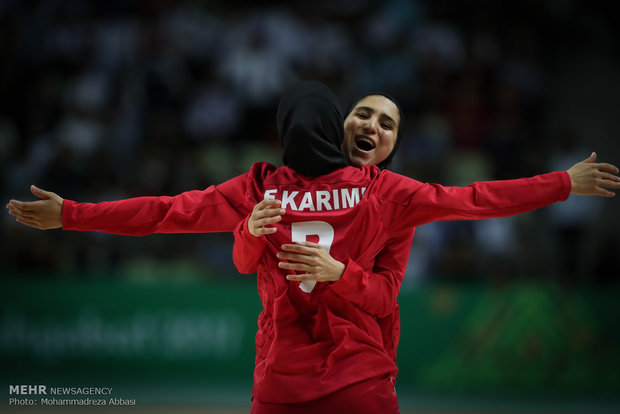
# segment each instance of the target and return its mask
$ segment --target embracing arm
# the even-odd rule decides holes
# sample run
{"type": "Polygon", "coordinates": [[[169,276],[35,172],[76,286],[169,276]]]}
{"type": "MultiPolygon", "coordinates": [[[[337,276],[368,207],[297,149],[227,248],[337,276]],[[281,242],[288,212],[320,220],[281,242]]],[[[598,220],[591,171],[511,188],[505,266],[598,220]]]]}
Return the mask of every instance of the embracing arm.
{"type": "Polygon", "coordinates": [[[17,221],[25,225],[43,230],[61,228],[65,230],[94,231],[133,236],[140,236],[155,233],[224,232],[233,231],[235,227],[248,213],[247,208],[240,200],[244,200],[243,193],[243,180],[238,177],[219,186],[213,186],[201,191],[189,191],[173,197],[142,197],[98,203],[80,203],[70,200],[63,199],[55,193],[42,190],[32,185],[30,191],[41,200],[28,202],[12,200],[6,206],[10,214],[16,217],[17,221]]]}
{"type": "Polygon", "coordinates": [[[372,272],[365,271],[350,258],[345,261],[346,267],[341,279],[329,286],[340,296],[354,303],[364,310],[381,318],[393,313],[397,304],[397,299],[406,269],[414,233],[414,229],[406,229],[391,238],[377,256],[372,272]]]}
{"type": "Polygon", "coordinates": [[[64,230],[95,231],[134,236],[139,236],[156,233],[232,232],[235,226],[249,213],[244,205],[244,185],[243,175],[218,186],[211,186],[204,190],[188,191],[172,197],[165,196],[155,197],[141,197],[115,201],[96,203],[79,203],[69,200],[64,201],[62,211],[62,224],[64,230]]]}
{"type": "Polygon", "coordinates": [[[233,247],[233,260],[238,271],[247,274],[256,272],[260,260],[266,245],[266,240],[265,235],[275,233],[277,230],[273,225],[281,220],[281,216],[285,214],[285,210],[279,208],[281,203],[279,200],[265,199],[255,205],[250,215],[236,226],[234,233],[235,240],[233,247]]]}
{"type": "Polygon", "coordinates": [[[247,203],[248,191],[255,191],[256,182],[260,182],[262,177],[270,173],[275,167],[265,163],[255,163],[249,172],[215,186],[211,186],[204,190],[189,191],[172,197],[142,197],[99,203],[79,203],[69,200],[64,200],[56,194],[40,190],[33,186],[30,191],[42,200],[27,202],[12,200],[6,205],[10,214],[16,216],[17,221],[29,226],[41,229],[62,228],[66,230],[97,231],[124,235],[139,236],[154,233],[232,232],[237,224],[244,219],[251,210],[247,203]]]}
{"type": "Polygon", "coordinates": [[[247,274],[253,273],[257,271],[258,265],[266,245],[265,236],[255,237],[249,233],[248,226],[249,217],[238,224],[234,231],[233,260],[235,266],[240,273],[247,274]]]}
{"type": "Polygon", "coordinates": [[[335,259],[322,247],[315,243],[308,242],[284,245],[277,258],[289,261],[279,263],[280,268],[298,271],[299,274],[288,274],[286,279],[298,281],[332,282],[329,286],[333,291],[346,300],[352,302],[365,311],[378,317],[384,317],[396,310],[397,298],[405,271],[413,237],[413,227],[401,231],[390,239],[376,258],[372,271],[367,271],[349,257],[342,262],[335,259]]]}
{"type": "Polygon", "coordinates": [[[560,201],[566,200],[570,194],[609,196],[613,193],[603,188],[620,188],[620,179],[611,173],[617,173],[618,169],[611,164],[595,163],[596,154],[577,164],[567,171],[561,171],[513,180],[478,182],[465,187],[448,187],[435,184],[423,184],[404,177],[394,180],[395,174],[385,174],[386,182],[381,183],[384,190],[384,200],[395,204],[396,208],[390,209],[396,213],[391,222],[406,226],[415,226],[433,221],[446,220],[469,220],[508,216],[526,212],[560,201]]]}
{"type": "Polygon", "coordinates": [[[568,174],[564,172],[556,172],[533,177],[511,180],[477,182],[465,187],[448,187],[432,184],[427,184],[414,194],[409,205],[416,220],[422,220],[422,223],[437,220],[458,220],[479,219],[508,216],[530,211],[550,204],[554,202],[566,200],[570,193],[570,180],[568,174]]]}

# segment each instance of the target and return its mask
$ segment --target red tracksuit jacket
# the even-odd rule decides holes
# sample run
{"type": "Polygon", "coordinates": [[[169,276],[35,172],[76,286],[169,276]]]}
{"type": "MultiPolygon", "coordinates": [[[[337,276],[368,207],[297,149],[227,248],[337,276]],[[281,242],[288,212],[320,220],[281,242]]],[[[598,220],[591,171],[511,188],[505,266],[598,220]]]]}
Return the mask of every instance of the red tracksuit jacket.
{"type": "MultiPolygon", "coordinates": [[[[346,262],[345,274],[337,283],[319,284],[308,294],[300,290],[297,283],[290,283],[272,270],[272,276],[259,270],[259,291],[264,308],[259,320],[255,377],[255,397],[264,402],[296,402],[314,399],[364,379],[396,372],[394,357],[396,344],[381,332],[380,316],[392,320],[403,273],[390,271],[389,255],[394,254],[404,270],[413,226],[436,220],[471,219],[511,215],[541,207],[566,198],[571,190],[567,173],[559,172],[518,180],[478,183],[462,188],[425,184],[388,172],[380,172],[374,167],[349,167],[320,178],[321,183],[301,177],[286,167],[278,169],[266,163],[256,163],[249,172],[222,184],[200,191],[192,191],[173,197],[149,197],[95,204],[81,204],[66,200],[63,205],[63,228],[67,230],[92,230],[129,235],[162,233],[231,231],[264,196],[282,198],[289,226],[293,219],[305,221],[320,214],[321,221],[334,228],[334,237],[329,247],[333,256],[346,262]],[[407,245],[401,250],[387,248],[380,265],[374,258],[391,236],[400,237],[407,245]],[[364,205],[365,220],[356,220],[356,210],[364,205]],[[380,272],[373,275],[373,267],[380,272]]],[[[296,228],[296,237],[318,230],[303,225],[296,228]]],[[[330,232],[329,228],[320,223],[324,231],[330,232]]]]}
{"type": "Polygon", "coordinates": [[[300,282],[288,282],[285,277],[290,271],[279,268],[276,256],[282,244],[294,241],[315,241],[327,249],[334,258],[348,264],[351,259],[363,270],[372,270],[376,256],[394,234],[411,227],[437,220],[478,219],[511,215],[531,210],[567,198],[570,192],[570,180],[567,173],[558,172],[519,180],[475,183],[467,187],[447,187],[423,183],[371,166],[347,167],[324,176],[312,179],[298,175],[288,167],[276,168],[258,163],[252,170],[255,179],[248,187],[247,198],[252,205],[264,198],[280,199],[287,212],[276,226],[279,230],[272,235],[255,238],[247,232],[247,219],[236,228],[233,256],[237,268],[246,274],[257,271],[259,293],[264,309],[259,319],[259,329],[256,340],[257,350],[254,384],[254,397],[263,402],[288,403],[313,400],[363,380],[391,374],[396,370],[394,359],[386,352],[379,322],[376,316],[357,304],[361,302],[375,302],[378,306],[395,303],[399,285],[386,280],[358,280],[346,270],[338,282],[301,286],[300,282]],[[347,300],[353,291],[358,297],[355,301],[347,300]]]}
{"type": "MultiPolygon", "coordinates": [[[[253,206],[246,200],[245,196],[248,186],[253,180],[253,174],[245,173],[224,183],[201,190],[188,191],[173,197],[140,197],[122,200],[98,203],[78,203],[69,199],[64,200],[62,212],[63,230],[96,231],[132,236],[141,236],[154,233],[187,233],[232,232],[235,228],[252,210],[253,206]]],[[[414,233],[413,227],[395,233],[375,259],[374,266],[371,270],[363,269],[351,259],[347,261],[345,271],[350,284],[343,293],[343,297],[370,313],[376,315],[380,321],[386,351],[395,362],[400,332],[400,316],[396,298],[405,273],[414,233]],[[377,282],[390,286],[389,299],[384,301],[376,301],[365,293],[369,284],[377,282]]]]}

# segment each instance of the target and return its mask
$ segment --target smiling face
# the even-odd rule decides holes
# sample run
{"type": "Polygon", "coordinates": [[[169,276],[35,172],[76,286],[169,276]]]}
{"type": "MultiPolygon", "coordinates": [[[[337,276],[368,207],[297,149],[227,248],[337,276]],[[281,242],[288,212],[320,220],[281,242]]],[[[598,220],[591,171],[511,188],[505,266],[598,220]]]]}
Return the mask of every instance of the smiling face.
{"type": "Polygon", "coordinates": [[[395,146],[400,120],[399,110],[395,103],[383,95],[370,95],[358,101],[353,109],[348,115],[344,123],[344,139],[342,145],[342,149],[351,165],[359,166],[364,165],[376,165],[385,160],[389,155],[395,146]]]}

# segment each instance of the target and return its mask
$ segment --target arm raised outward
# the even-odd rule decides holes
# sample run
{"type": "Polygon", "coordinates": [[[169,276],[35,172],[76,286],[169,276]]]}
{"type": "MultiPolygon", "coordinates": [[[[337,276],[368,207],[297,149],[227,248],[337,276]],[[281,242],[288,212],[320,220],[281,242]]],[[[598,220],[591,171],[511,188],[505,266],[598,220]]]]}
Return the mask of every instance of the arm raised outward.
{"type": "Polygon", "coordinates": [[[62,227],[64,230],[95,231],[132,236],[141,236],[154,233],[232,232],[237,224],[245,218],[249,212],[245,202],[247,173],[217,185],[213,185],[203,190],[188,191],[175,196],[141,197],[97,203],[80,203],[70,200],[66,200],[54,193],[31,186],[31,192],[41,200],[26,202],[12,199],[6,206],[10,214],[16,217],[18,222],[31,227],[44,230],[62,227]]]}
{"type": "Polygon", "coordinates": [[[383,199],[392,203],[396,208],[387,210],[386,219],[391,225],[406,226],[417,226],[434,221],[451,220],[473,220],[509,216],[534,210],[567,199],[571,194],[613,197],[613,190],[620,188],[620,178],[613,174],[618,172],[618,168],[613,165],[605,163],[595,163],[596,156],[594,152],[590,157],[574,165],[566,171],[558,171],[521,179],[477,182],[465,187],[453,187],[417,182],[409,178],[390,173],[383,176],[385,180],[381,184],[383,199]]]}
{"type": "MultiPolygon", "coordinates": [[[[77,203],[67,200],[52,192],[42,190],[33,185],[29,190],[41,200],[28,202],[10,200],[6,207],[9,213],[16,217],[16,221],[31,227],[44,230],[63,227],[70,230],[100,231],[128,235],[141,235],[153,233],[233,231],[236,225],[246,217],[249,212],[240,201],[244,194],[244,177],[240,176],[219,186],[212,186],[202,191],[190,191],[174,197],[144,197],[96,204],[84,203],[77,203]]],[[[596,163],[596,152],[589,157],[566,170],[571,184],[570,193],[578,195],[597,195],[607,197],[612,197],[616,194],[610,190],[620,189],[620,178],[616,176],[619,171],[616,166],[606,163],[596,163]]],[[[500,191],[495,184],[490,184],[491,192],[500,191]]],[[[440,198],[439,204],[448,204],[440,198]]],[[[500,187],[510,187],[500,183],[500,187]]],[[[464,190],[457,189],[458,194],[464,190]]]]}
{"type": "MultiPolygon", "coordinates": [[[[620,189],[620,178],[612,174],[620,172],[614,165],[603,163],[596,163],[596,153],[592,153],[590,157],[574,165],[564,173],[558,173],[546,176],[540,180],[543,185],[539,185],[536,178],[502,182],[480,183],[482,194],[492,194],[491,200],[486,201],[486,197],[479,198],[469,193],[476,193],[476,187],[462,188],[428,187],[437,197],[432,205],[433,214],[437,214],[438,207],[449,207],[443,211],[441,219],[472,219],[508,215],[526,211],[566,198],[568,194],[612,197],[616,194],[608,189],[620,189]],[[551,184],[553,188],[548,188],[543,184],[551,184]],[[513,190],[519,195],[514,198],[513,190]]],[[[381,295],[369,297],[368,292],[398,292],[406,264],[413,234],[412,228],[409,234],[404,233],[401,237],[390,241],[379,255],[372,273],[364,272],[351,260],[344,263],[338,262],[319,246],[312,243],[292,244],[283,245],[278,257],[289,262],[280,262],[280,268],[306,273],[286,276],[289,280],[335,282],[332,286],[337,292],[372,313],[381,316],[394,307],[395,300],[383,300],[381,295]],[[387,284],[392,289],[368,288],[374,284],[387,284]],[[390,264],[382,268],[378,267],[384,257],[390,264]],[[356,277],[348,277],[349,273],[356,277]]],[[[422,218],[417,224],[430,221],[424,213],[427,196],[421,204],[422,218]]]]}

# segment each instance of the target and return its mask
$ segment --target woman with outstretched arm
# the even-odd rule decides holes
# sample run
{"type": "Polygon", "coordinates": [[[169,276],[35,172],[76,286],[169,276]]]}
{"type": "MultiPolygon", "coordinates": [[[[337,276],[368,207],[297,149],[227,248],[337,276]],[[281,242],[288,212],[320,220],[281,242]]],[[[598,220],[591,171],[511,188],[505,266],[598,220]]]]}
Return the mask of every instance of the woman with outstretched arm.
{"type": "MultiPolygon", "coordinates": [[[[281,135],[285,154],[301,154],[286,157],[286,166],[279,168],[263,163],[253,164],[246,199],[248,204],[256,203],[251,214],[236,227],[233,258],[239,271],[246,273],[257,272],[259,296],[263,305],[256,340],[257,349],[252,406],[252,413],[294,413],[323,412],[398,413],[398,403],[394,389],[395,362],[385,345],[385,334],[380,320],[367,310],[370,303],[390,303],[392,294],[399,293],[376,280],[369,280],[362,291],[355,290],[363,276],[351,272],[348,263],[353,260],[363,271],[371,269],[377,252],[383,252],[393,233],[432,221],[480,219],[517,214],[567,199],[572,188],[578,188],[580,173],[590,168],[579,163],[568,172],[560,171],[524,179],[476,183],[466,187],[448,187],[420,182],[370,166],[343,167],[336,153],[307,152],[307,141],[298,141],[297,122],[282,122],[281,135]],[[301,174],[307,163],[329,165],[321,175],[301,174]],[[282,244],[300,250],[296,253],[281,253],[282,244]],[[316,252],[322,260],[310,260],[307,252],[316,252]],[[331,259],[334,266],[329,269],[320,263],[331,259]]],[[[296,120],[312,113],[322,126],[330,115],[328,102],[315,107],[306,103],[288,105],[285,98],[278,114],[279,124],[282,119],[296,120]]],[[[338,147],[339,141],[333,132],[320,135],[336,145],[315,147],[326,149],[338,147]]],[[[313,124],[301,122],[305,129],[313,124]]]]}

